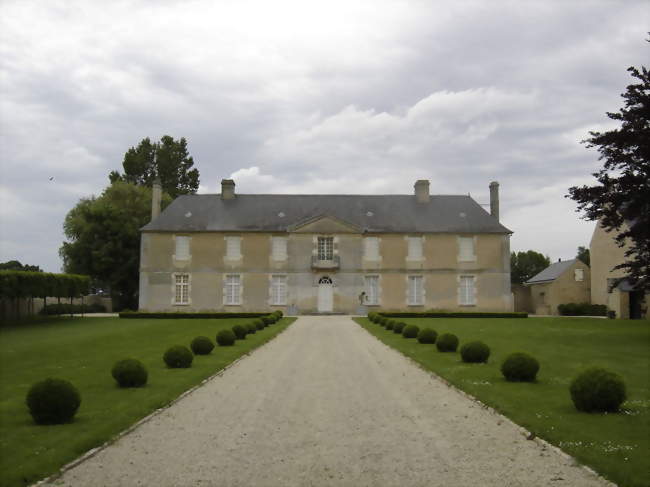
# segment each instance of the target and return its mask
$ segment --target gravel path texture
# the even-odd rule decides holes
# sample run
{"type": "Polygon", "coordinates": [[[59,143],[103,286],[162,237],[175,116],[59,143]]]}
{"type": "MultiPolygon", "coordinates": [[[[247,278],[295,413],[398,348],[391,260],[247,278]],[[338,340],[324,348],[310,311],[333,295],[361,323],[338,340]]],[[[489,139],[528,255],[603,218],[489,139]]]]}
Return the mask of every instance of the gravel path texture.
{"type": "Polygon", "coordinates": [[[64,486],[395,486],[599,486],[612,485],[541,442],[527,440],[517,426],[476,403],[375,339],[348,317],[313,317],[301,317],[278,337],[92,457],[69,470],[49,485],[64,486]]]}

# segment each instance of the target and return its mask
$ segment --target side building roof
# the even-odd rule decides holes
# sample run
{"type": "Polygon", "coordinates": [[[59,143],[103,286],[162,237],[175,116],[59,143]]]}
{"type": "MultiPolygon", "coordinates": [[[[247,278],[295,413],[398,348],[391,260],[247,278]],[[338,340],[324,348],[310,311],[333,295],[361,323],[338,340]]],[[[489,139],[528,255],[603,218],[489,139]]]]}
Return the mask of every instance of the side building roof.
{"type": "Polygon", "coordinates": [[[508,234],[512,232],[491,215],[469,196],[461,195],[432,195],[428,203],[419,203],[413,195],[311,195],[239,194],[231,199],[222,199],[220,194],[183,195],[177,198],[155,219],[140,229],[145,232],[285,232],[304,222],[322,217],[332,217],[357,227],[361,232],[376,233],[487,233],[508,234]]]}
{"type": "Polygon", "coordinates": [[[562,261],[552,264],[539,273],[532,277],[527,281],[523,284],[536,284],[554,281],[556,279],[572,266],[578,259],[569,259],[571,260],[562,261]]]}

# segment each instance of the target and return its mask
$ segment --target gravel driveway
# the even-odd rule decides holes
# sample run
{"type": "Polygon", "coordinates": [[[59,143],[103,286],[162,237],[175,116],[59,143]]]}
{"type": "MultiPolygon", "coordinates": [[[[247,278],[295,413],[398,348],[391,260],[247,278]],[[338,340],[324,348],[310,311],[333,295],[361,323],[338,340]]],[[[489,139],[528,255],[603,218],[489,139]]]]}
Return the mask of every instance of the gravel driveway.
{"type": "Polygon", "coordinates": [[[528,441],[514,425],[462,395],[381,343],[347,317],[301,317],[277,338],[91,458],[74,467],[50,485],[91,486],[358,486],[597,486],[610,485],[553,450],[535,441],[528,441]]]}

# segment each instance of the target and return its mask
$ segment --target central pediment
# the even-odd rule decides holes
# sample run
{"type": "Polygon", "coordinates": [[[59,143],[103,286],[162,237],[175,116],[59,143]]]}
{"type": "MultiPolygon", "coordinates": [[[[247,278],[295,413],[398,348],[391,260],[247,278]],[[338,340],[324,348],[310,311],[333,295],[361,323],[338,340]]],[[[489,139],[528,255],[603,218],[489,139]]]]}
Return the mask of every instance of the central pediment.
{"type": "Polygon", "coordinates": [[[293,225],[288,228],[288,232],[299,233],[362,233],[362,229],[357,225],[340,219],[333,216],[324,214],[309,218],[293,225]]]}

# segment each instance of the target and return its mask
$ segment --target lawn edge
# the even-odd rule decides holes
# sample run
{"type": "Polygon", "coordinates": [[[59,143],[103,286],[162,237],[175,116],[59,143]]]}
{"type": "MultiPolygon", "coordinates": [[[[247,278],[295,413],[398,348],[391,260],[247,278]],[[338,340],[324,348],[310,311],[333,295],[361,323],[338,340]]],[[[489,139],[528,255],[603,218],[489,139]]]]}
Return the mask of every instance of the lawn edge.
{"type": "Polygon", "coordinates": [[[284,329],[266,341],[253,348],[232,362],[210,376],[204,379],[196,385],[185,391],[165,405],[157,409],[100,445],[87,451],[77,458],[61,467],[58,471],[30,485],[30,487],[38,487],[55,481],[68,471],[80,464],[93,457],[142,425],[148,422],[192,393],[203,386],[208,382],[222,375],[229,369],[234,366],[257,350],[267,345],[284,333],[299,318],[295,317],[285,317],[292,320],[284,329]]]}
{"type": "Polygon", "coordinates": [[[502,413],[492,407],[487,405],[474,396],[456,386],[433,371],[426,368],[418,362],[398,349],[391,347],[356,320],[363,319],[365,317],[352,317],[351,319],[361,328],[373,338],[379,342],[385,347],[398,353],[420,369],[456,392],[475,403],[492,414],[511,424],[529,441],[534,441],[539,445],[550,449],[564,458],[573,462],[575,466],[581,468],[593,476],[598,480],[611,487],[618,487],[618,485],[605,477],[591,467],[583,463],[557,446],[531,432],[502,413]]]}

